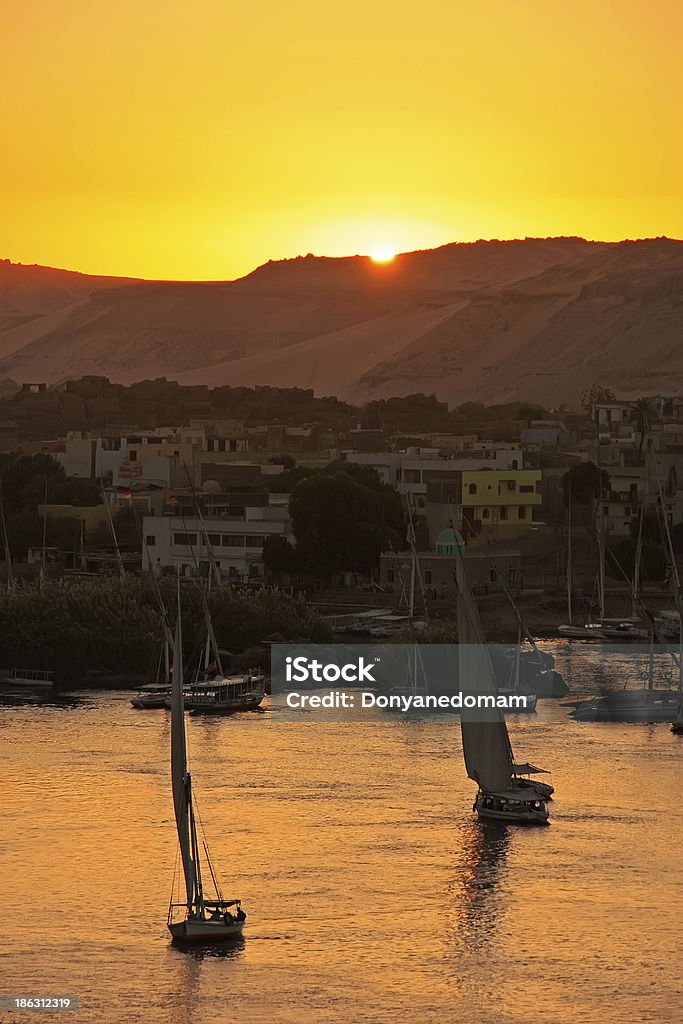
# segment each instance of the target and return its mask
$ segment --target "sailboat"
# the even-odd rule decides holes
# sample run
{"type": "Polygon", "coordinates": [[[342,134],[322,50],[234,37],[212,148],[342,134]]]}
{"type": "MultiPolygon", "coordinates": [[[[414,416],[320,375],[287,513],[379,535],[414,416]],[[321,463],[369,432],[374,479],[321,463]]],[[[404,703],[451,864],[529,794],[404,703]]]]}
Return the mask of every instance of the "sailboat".
{"type": "MultiPolygon", "coordinates": [[[[499,707],[471,708],[462,707],[461,724],[463,752],[467,774],[479,787],[473,806],[479,818],[519,824],[547,824],[549,816],[545,800],[537,790],[519,782],[515,775],[512,749],[504,717],[499,707]]],[[[460,689],[472,694],[497,696],[493,672],[479,616],[465,572],[461,546],[456,544],[456,579],[458,587],[458,665],[460,689]]]]}
{"type": "Polygon", "coordinates": [[[175,903],[172,890],[167,922],[173,941],[182,944],[213,944],[238,939],[242,933],[246,918],[239,899],[224,900],[210,857],[206,842],[202,842],[204,854],[215,892],[215,898],[207,898],[204,892],[198,834],[193,801],[191,777],[188,768],[184,711],[181,622],[179,592],[178,593],[178,613],[173,644],[173,667],[171,694],[171,774],[173,798],[184,884],[185,899],[175,903]]]}
{"type": "Polygon", "coordinates": [[[157,664],[155,681],[144,684],[130,702],[133,707],[140,710],[161,709],[165,707],[170,699],[170,683],[171,669],[169,657],[169,643],[164,639],[161,648],[157,664]]]}
{"type": "MultiPolygon", "coordinates": [[[[570,493],[567,516],[567,571],[566,578],[568,613],[569,622],[558,627],[559,636],[569,639],[580,639],[598,641],[614,641],[623,642],[648,640],[648,632],[643,628],[635,614],[631,617],[623,617],[609,618],[605,616],[605,562],[606,554],[604,517],[601,503],[597,532],[598,554],[598,598],[600,610],[599,617],[594,621],[590,619],[582,625],[574,624],[572,620],[572,540],[571,497],[570,493]]],[[[634,587],[638,586],[637,575],[634,581],[634,587]]]]}
{"type": "MultiPolygon", "coordinates": [[[[522,642],[521,627],[521,621],[518,625],[518,632],[510,681],[510,685],[506,687],[497,687],[497,692],[502,696],[518,696],[520,693],[520,673],[522,642]]],[[[536,712],[538,698],[536,694],[528,693],[524,704],[515,709],[515,713],[532,713],[536,712]]]]}

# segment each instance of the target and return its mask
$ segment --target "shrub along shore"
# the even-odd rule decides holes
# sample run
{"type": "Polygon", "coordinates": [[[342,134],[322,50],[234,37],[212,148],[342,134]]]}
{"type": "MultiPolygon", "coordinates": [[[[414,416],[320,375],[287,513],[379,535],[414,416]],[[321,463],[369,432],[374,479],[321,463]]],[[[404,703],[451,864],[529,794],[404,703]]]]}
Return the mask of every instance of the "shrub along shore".
{"type": "MultiPolygon", "coordinates": [[[[120,686],[151,676],[160,653],[163,636],[159,606],[160,596],[172,622],[175,616],[176,580],[129,576],[124,580],[114,577],[22,584],[0,594],[0,667],[53,670],[57,686],[98,685],[111,685],[118,679],[120,686]]],[[[284,640],[305,639],[315,642],[330,641],[330,633],[324,622],[304,602],[277,590],[238,594],[230,588],[215,586],[207,597],[219,649],[240,653],[273,637],[284,640]]],[[[189,580],[181,582],[184,658],[188,659],[207,642],[199,581],[189,580]]]]}

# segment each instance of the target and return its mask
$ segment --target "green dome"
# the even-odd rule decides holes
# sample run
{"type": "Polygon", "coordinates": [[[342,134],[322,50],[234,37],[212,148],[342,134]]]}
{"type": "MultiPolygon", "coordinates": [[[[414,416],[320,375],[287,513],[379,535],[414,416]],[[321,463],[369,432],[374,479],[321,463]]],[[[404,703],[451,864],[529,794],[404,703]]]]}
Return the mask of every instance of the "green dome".
{"type": "Polygon", "coordinates": [[[464,540],[460,532],[452,528],[448,528],[440,532],[436,541],[436,554],[455,555],[458,548],[461,552],[465,546],[464,540]]]}

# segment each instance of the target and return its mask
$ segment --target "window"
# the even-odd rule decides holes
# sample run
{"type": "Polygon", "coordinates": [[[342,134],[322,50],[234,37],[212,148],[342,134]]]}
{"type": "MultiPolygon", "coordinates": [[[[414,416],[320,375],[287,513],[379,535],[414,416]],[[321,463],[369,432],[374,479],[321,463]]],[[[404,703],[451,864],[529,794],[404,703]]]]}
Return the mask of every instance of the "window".
{"type": "Polygon", "coordinates": [[[468,493],[471,495],[476,495],[477,493],[477,485],[473,483],[470,483],[468,487],[468,493]]]}
{"type": "Polygon", "coordinates": [[[425,569],[424,576],[424,583],[430,585],[428,584],[432,584],[432,569],[425,569]]]}
{"type": "Polygon", "coordinates": [[[518,518],[521,520],[526,518],[526,507],[524,506],[520,506],[518,510],[518,518]]]}
{"type": "Polygon", "coordinates": [[[510,566],[508,570],[508,583],[511,587],[516,585],[517,577],[517,572],[515,566],[510,566]]]}
{"type": "Polygon", "coordinates": [[[491,567],[489,570],[489,582],[494,583],[498,582],[498,576],[496,567],[491,567]]]}
{"type": "Polygon", "coordinates": [[[395,573],[393,568],[389,568],[387,571],[387,582],[391,584],[393,584],[395,580],[395,573]]]}
{"type": "Polygon", "coordinates": [[[487,520],[490,516],[490,512],[488,508],[484,508],[482,511],[482,518],[487,520]]]}
{"type": "Polygon", "coordinates": [[[128,458],[130,462],[134,462],[137,461],[137,450],[133,450],[131,449],[128,454],[128,458]]]}
{"type": "Polygon", "coordinates": [[[500,519],[505,522],[508,518],[508,508],[505,506],[501,506],[500,511],[500,519]]]}
{"type": "Polygon", "coordinates": [[[154,535],[147,535],[145,539],[145,542],[148,547],[155,546],[156,540],[156,536],[154,535]]]}
{"type": "Polygon", "coordinates": [[[223,534],[221,537],[221,545],[227,547],[244,547],[245,540],[244,535],[239,535],[223,534]]]}
{"type": "Polygon", "coordinates": [[[511,464],[511,468],[514,470],[518,470],[518,461],[517,459],[513,459],[511,464]]]}
{"type": "Polygon", "coordinates": [[[265,536],[261,535],[246,535],[246,548],[262,548],[264,544],[265,540],[265,536]]]}
{"type": "Polygon", "coordinates": [[[534,485],[522,484],[519,488],[520,493],[534,493],[534,485]]]}
{"type": "Polygon", "coordinates": [[[213,533],[207,533],[207,537],[208,543],[212,546],[221,546],[221,534],[213,533]]]}
{"type": "Polygon", "coordinates": [[[174,533],[173,538],[173,544],[176,546],[195,546],[197,543],[197,533],[174,533]]]}

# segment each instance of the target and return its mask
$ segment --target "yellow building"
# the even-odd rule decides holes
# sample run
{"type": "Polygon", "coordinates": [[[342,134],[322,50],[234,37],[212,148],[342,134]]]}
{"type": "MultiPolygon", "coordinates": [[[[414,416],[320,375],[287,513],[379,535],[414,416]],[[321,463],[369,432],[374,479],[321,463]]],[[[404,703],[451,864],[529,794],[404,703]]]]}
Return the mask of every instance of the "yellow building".
{"type": "Polygon", "coordinates": [[[462,471],[461,503],[463,517],[473,526],[479,523],[479,528],[496,527],[531,527],[534,507],[542,503],[541,489],[542,471],[534,469],[522,470],[484,470],[462,471]]]}

